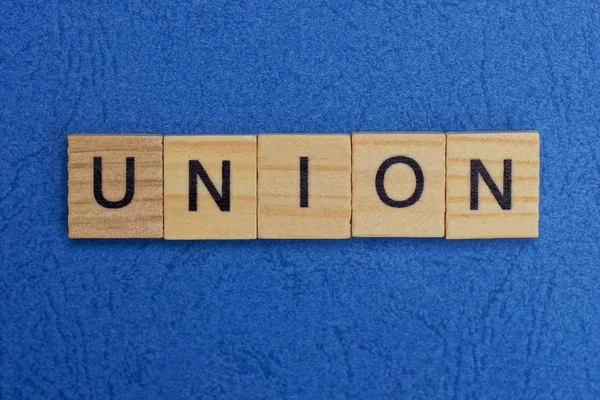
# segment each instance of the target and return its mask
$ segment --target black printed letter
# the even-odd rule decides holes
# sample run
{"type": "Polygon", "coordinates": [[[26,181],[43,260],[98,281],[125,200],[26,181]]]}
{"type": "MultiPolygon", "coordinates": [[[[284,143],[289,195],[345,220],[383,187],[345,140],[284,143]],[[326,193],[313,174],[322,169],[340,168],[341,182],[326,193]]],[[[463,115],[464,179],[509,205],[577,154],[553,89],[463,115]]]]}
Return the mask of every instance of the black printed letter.
{"type": "Polygon", "coordinates": [[[503,186],[503,193],[501,193],[498,187],[493,180],[480,159],[472,159],[470,162],[470,210],[478,210],[479,206],[479,174],[483,179],[483,180],[490,190],[496,200],[500,206],[502,210],[510,210],[512,207],[512,159],[504,159],[503,186]]]}
{"type": "Polygon", "coordinates": [[[130,204],[134,196],[135,189],[134,185],[135,177],[135,168],[134,157],[126,157],[126,188],[124,197],[119,201],[110,201],[106,200],[103,194],[102,183],[103,179],[102,164],[102,157],[93,157],[93,184],[94,196],[97,203],[103,207],[111,209],[117,209],[122,208],[130,204]]]}
{"type": "Polygon", "coordinates": [[[230,161],[226,160],[222,161],[222,182],[221,195],[214,185],[200,162],[196,160],[189,160],[189,211],[197,211],[197,190],[198,183],[196,178],[196,174],[200,178],[208,190],[209,193],[221,211],[227,212],[230,211],[230,192],[231,188],[230,177],[230,161]]]}
{"type": "Polygon", "coordinates": [[[380,166],[377,172],[375,183],[377,193],[382,202],[391,207],[400,208],[408,207],[416,203],[420,198],[423,192],[424,186],[424,177],[423,172],[419,164],[412,158],[404,156],[397,156],[386,159],[380,166]],[[393,200],[386,194],[384,183],[385,175],[388,169],[395,164],[406,164],[413,170],[416,180],[416,186],[412,195],[407,200],[393,200]]]}
{"type": "Polygon", "coordinates": [[[309,208],[309,201],[308,180],[308,173],[309,161],[308,157],[300,157],[300,208],[309,208]]]}

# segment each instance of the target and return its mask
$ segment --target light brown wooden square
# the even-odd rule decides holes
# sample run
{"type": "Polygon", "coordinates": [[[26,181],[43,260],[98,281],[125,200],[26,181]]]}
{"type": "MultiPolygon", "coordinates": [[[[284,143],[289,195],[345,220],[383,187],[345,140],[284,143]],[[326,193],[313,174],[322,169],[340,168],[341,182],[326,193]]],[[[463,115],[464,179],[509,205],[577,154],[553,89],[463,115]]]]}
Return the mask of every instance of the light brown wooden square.
{"type": "Polygon", "coordinates": [[[165,205],[165,239],[256,239],[256,181],[257,177],[256,166],[256,136],[244,135],[205,135],[201,136],[167,136],[164,143],[165,205]],[[222,162],[228,159],[230,163],[230,180],[231,186],[229,211],[221,211],[203,183],[197,176],[197,211],[189,211],[189,160],[198,160],[218,191],[222,195],[222,162]]]}
{"type": "MultiPolygon", "coordinates": [[[[364,237],[444,237],[445,191],[445,133],[405,132],[392,132],[386,133],[362,132],[352,134],[352,235],[364,237]],[[401,208],[385,204],[378,194],[376,188],[376,175],[385,160],[398,156],[409,157],[419,165],[423,174],[423,190],[416,203],[401,208]]],[[[384,186],[386,194],[393,200],[404,201],[410,198],[416,190],[416,173],[405,163],[397,163],[387,169],[384,176],[384,186]]]]}
{"type": "Polygon", "coordinates": [[[350,134],[335,134],[319,135],[313,134],[291,135],[258,135],[258,237],[263,238],[348,238],[350,234],[351,194],[351,151],[350,134]],[[308,157],[308,208],[300,207],[300,157],[308,157]]]}
{"type": "Polygon", "coordinates": [[[68,202],[69,206],[68,225],[70,238],[159,238],[163,236],[163,212],[162,135],[99,135],[75,134],[68,137],[68,202]],[[102,194],[107,201],[117,202],[124,199],[126,191],[126,157],[134,157],[135,172],[134,194],[130,203],[122,208],[105,208],[96,201],[94,194],[94,157],[102,157],[102,194]]]}
{"type": "Polygon", "coordinates": [[[500,132],[496,133],[448,133],[447,138],[447,163],[446,236],[450,239],[485,238],[519,238],[538,237],[539,170],[540,166],[539,151],[539,134],[535,132],[500,132]],[[480,159],[499,189],[503,189],[504,159],[512,159],[512,207],[509,211],[502,209],[481,177],[479,177],[479,210],[470,210],[471,185],[470,180],[470,162],[474,159],[480,159]]]}

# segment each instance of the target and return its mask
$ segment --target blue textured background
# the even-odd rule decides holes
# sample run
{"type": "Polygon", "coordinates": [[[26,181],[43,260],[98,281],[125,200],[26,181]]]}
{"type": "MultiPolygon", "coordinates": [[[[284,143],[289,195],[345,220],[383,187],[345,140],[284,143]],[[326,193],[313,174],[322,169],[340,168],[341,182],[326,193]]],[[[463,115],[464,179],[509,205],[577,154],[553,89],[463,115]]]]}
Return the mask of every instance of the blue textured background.
{"type": "Polygon", "coordinates": [[[2,0],[0,10],[0,398],[400,398],[600,398],[600,6],[594,1],[422,1],[165,1],[2,0]],[[337,241],[168,242],[164,241],[67,241],[66,136],[69,132],[237,133],[280,132],[347,132],[358,130],[498,130],[539,129],[542,141],[541,236],[538,240],[474,241],[360,239],[337,241]]]}

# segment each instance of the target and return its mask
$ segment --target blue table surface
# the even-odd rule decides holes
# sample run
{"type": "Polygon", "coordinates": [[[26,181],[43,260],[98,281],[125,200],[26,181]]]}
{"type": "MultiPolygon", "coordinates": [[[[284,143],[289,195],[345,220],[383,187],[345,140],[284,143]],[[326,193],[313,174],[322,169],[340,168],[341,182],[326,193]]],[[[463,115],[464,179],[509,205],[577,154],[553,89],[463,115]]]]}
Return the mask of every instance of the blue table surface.
{"type": "Polygon", "coordinates": [[[593,0],[407,1],[148,1],[2,0],[0,12],[0,398],[423,398],[491,399],[495,398],[600,399],[600,5],[593,0]],[[442,239],[353,239],[341,241],[172,242],[160,240],[67,240],[67,134],[73,132],[228,133],[291,132],[351,132],[357,130],[516,130],[539,129],[541,138],[540,239],[534,240],[447,241],[442,239]]]}

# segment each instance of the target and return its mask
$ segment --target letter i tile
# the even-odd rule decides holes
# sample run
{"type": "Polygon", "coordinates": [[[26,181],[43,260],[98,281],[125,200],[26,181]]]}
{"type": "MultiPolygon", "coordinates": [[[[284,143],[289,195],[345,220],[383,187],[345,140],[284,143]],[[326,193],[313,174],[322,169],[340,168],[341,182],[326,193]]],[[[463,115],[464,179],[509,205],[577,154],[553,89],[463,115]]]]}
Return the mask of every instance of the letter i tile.
{"type": "Polygon", "coordinates": [[[110,135],[74,134],[68,136],[68,203],[69,207],[68,224],[70,238],[163,238],[163,137],[158,135],[110,135]]]}
{"type": "Polygon", "coordinates": [[[525,238],[538,237],[540,145],[538,132],[526,132],[472,133],[448,133],[447,138],[447,187],[446,210],[446,236],[450,239],[489,238],[525,238]]]}
{"type": "Polygon", "coordinates": [[[164,168],[165,182],[164,189],[165,239],[256,239],[256,182],[257,178],[256,165],[256,135],[203,135],[201,136],[166,136],[164,146],[164,168]]]}
{"type": "Polygon", "coordinates": [[[263,238],[277,238],[281,239],[300,238],[348,238],[350,234],[351,194],[351,151],[350,134],[293,134],[281,135],[263,134],[258,136],[258,237],[263,238]]]}

